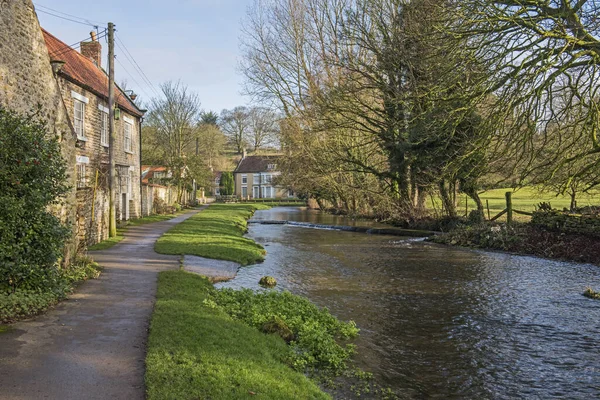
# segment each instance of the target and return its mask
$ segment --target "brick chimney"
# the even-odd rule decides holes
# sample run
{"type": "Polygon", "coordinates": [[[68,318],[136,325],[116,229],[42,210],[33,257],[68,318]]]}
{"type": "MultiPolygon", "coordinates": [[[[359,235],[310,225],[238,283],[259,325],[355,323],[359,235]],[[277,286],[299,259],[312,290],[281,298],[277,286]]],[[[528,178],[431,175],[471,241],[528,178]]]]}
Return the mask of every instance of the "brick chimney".
{"type": "Polygon", "coordinates": [[[102,48],[101,44],[97,41],[96,34],[94,31],[90,32],[91,41],[81,42],[80,47],[81,54],[87,57],[93,61],[98,67],[101,67],[101,54],[102,48]]]}

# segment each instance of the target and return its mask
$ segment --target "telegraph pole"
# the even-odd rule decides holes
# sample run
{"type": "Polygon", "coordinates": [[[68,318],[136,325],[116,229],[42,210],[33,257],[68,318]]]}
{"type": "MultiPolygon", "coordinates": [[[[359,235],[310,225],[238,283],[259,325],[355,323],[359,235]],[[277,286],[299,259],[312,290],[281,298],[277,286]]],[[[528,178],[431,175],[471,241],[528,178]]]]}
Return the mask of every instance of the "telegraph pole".
{"type": "Polygon", "coordinates": [[[108,90],[109,98],[109,157],[109,237],[114,237],[117,235],[116,222],[116,211],[115,207],[116,199],[116,190],[115,186],[116,182],[115,163],[115,159],[114,155],[115,151],[115,102],[114,81],[115,77],[114,70],[114,23],[108,22],[108,46],[109,74],[109,86],[108,90]]]}

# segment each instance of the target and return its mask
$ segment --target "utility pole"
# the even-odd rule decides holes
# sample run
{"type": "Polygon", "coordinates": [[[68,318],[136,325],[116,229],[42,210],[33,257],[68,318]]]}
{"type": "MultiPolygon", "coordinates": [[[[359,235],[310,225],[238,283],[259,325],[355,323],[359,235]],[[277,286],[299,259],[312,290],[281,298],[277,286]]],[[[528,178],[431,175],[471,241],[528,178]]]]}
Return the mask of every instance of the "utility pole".
{"type": "Polygon", "coordinates": [[[109,98],[109,169],[109,237],[114,237],[117,235],[116,222],[116,211],[115,207],[116,199],[116,182],[115,159],[114,152],[115,154],[115,103],[114,82],[115,78],[114,69],[114,23],[108,22],[108,46],[109,74],[109,86],[108,90],[109,98]]]}

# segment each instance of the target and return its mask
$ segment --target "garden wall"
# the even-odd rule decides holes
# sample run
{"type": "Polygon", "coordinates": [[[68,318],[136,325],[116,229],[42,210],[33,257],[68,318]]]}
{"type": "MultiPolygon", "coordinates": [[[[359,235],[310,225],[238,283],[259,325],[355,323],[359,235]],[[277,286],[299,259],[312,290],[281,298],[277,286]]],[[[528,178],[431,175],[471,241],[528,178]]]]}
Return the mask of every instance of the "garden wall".
{"type": "Polygon", "coordinates": [[[550,230],[565,233],[572,233],[596,237],[600,237],[600,216],[596,215],[587,215],[569,214],[557,211],[538,211],[533,213],[531,224],[550,230]]]}

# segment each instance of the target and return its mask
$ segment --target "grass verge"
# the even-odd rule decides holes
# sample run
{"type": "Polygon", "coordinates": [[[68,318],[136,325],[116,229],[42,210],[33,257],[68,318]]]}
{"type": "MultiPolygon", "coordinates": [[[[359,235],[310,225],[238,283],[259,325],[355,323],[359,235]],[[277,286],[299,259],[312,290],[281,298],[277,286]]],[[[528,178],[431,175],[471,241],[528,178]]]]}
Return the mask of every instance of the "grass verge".
{"type": "Polygon", "coordinates": [[[105,250],[110,248],[114,246],[120,242],[124,239],[124,234],[125,230],[120,228],[117,232],[117,236],[110,238],[107,239],[101,242],[94,245],[88,247],[88,251],[96,251],[105,250]]]}
{"type": "Polygon", "coordinates": [[[206,301],[215,290],[208,280],[202,277],[181,271],[160,272],[157,300],[151,324],[146,363],[146,377],[147,396],[149,400],[170,399],[233,399],[246,398],[269,399],[326,399],[330,397],[321,391],[318,386],[304,375],[291,369],[285,362],[291,355],[291,348],[278,336],[265,334],[239,321],[235,321],[222,310],[206,301]]]}
{"type": "Polygon", "coordinates": [[[88,247],[88,251],[96,251],[105,250],[111,248],[123,240],[125,236],[124,235],[128,227],[136,226],[159,222],[166,221],[174,218],[183,214],[186,211],[181,211],[174,214],[157,214],[149,216],[142,218],[133,219],[129,220],[126,227],[117,230],[117,236],[105,240],[101,242],[94,245],[88,247]]]}
{"type": "Polygon", "coordinates": [[[214,204],[200,213],[177,225],[166,233],[156,242],[155,251],[162,254],[181,255],[194,255],[209,258],[233,261],[245,265],[263,261],[266,253],[263,247],[252,240],[242,237],[247,229],[247,219],[251,217],[255,210],[271,208],[265,205],[255,204],[214,204]]]}

